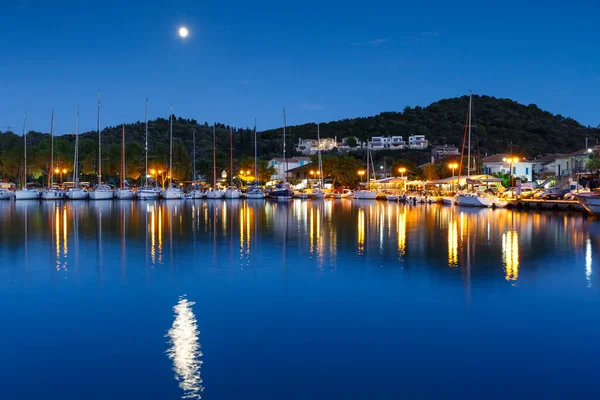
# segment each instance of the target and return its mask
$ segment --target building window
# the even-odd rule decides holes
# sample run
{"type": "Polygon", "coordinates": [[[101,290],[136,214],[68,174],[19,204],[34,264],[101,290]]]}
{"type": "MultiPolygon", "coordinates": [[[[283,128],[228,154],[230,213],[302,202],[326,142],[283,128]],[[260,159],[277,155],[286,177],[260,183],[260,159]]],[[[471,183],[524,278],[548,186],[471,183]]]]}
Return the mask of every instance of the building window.
{"type": "Polygon", "coordinates": [[[516,174],[516,167],[513,167],[513,174],[516,174]]]}
{"type": "Polygon", "coordinates": [[[527,166],[526,171],[526,175],[530,174],[529,173],[529,169],[527,166]]]}

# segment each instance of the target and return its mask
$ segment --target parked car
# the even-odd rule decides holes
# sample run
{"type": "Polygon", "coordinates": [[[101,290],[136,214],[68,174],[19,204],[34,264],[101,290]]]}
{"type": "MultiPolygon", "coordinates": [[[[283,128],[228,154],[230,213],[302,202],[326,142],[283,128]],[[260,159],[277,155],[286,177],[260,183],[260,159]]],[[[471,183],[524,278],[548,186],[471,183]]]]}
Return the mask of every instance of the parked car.
{"type": "Polygon", "coordinates": [[[547,193],[541,197],[543,198],[541,199],[548,200],[558,200],[563,199],[563,198],[566,194],[570,193],[570,189],[557,189],[557,190],[547,193]]]}
{"type": "MultiPolygon", "coordinates": [[[[509,188],[503,192],[501,197],[506,198],[516,198],[517,196],[517,189],[513,187],[509,188]]],[[[523,198],[529,198],[524,196],[528,196],[534,192],[534,189],[527,187],[522,187],[520,193],[520,197],[523,198]]]]}

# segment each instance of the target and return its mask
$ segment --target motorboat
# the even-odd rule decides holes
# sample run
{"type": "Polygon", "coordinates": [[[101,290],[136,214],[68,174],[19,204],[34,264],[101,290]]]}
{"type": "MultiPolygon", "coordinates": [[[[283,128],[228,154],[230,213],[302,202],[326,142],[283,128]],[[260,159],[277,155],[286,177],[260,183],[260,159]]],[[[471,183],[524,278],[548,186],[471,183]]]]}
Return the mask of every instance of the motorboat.
{"type": "Polygon", "coordinates": [[[278,184],[277,184],[275,188],[269,193],[269,197],[279,200],[285,200],[292,199],[294,195],[293,190],[288,182],[283,182],[278,184]]]}
{"type": "Polygon", "coordinates": [[[207,199],[221,199],[224,197],[224,193],[221,189],[215,188],[217,189],[212,188],[207,191],[206,190],[205,197],[207,199]]]}
{"type": "Polygon", "coordinates": [[[138,188],[136,192],[136,195],[138,199],[143,200],[152,200],[157,199],[159,198],[161,194],[161,190],[159,187],[151,186],[143,186],[145,187],[138,188]]]}
{"type": "Polygon", "coordinates": [[[176,187],[171,187],[166,189],[161,192],[161,198],[165,200],[182,199],[184,198],[184,194],[180,188],[176,187]]]}
{"type": "Polygon", "coordinates": [[[367,200],[375,200],[377,197],[377,191],[365,190],[359,190],[354,192],[354,199],[367,200]]]}
{"type": "Polygon", "coordinates": [[[97,184],[91,192],[89,192],[89,198],[92,200],[110,200],[114,198],[114,193],[112,189],[109,185],[105,184],[97,184]]]}
{"type": "Polygon", "coordinates": [[[73,187],[68,189],[66,192],[66,197],[71,200],[84,200],[89,198],[89,193],[87,189],[86,188],[77,186],[78,187],[73,187]]]}
{"type": "Polygon", "coordinates": [[[260,188],[256,187],[252,187],[247,190],[245,195],[247,199],[264,199],[265,197],[265,192],[260,188]]]}
{"type": "Polygon", "coordinates": [[[501,208],[506,207],[507,203],[506,201],[499,200],[497,197],[488,195],[481,193],[460,193],[456,195],[455,200],[456,204],[460,206],[481,207],[496,207],[501,208]]]}
{"type": "Polygon", "coordinates": [[[584,207],[586,211],[597,217],[600,216],[600,192],[586,192],[582,193],[574,194],[575,199],[584,207]]]}
{"type": "Polygon", "coordinates": [[[11,184],[2,184],[2,186],[0,186],[0,200],[9,200],[14,198],[15,197],[14,184],[10,183],[11,184]]]}
{"type": "Polygon", "coordinates": [[[401,197],[400,195],[395,193],[391,193],[386,195],[386,199],[389,201],[395,202],[399,201],[400,197],[401,197]]]}
{"type": "Polygon", "coordinates": [[[337,199],[352,198],[354,194],[352,190],[348,189],[344,189],[340,192],[332,192],[331,195],[332,198],[337,199]]]}
{"type": "Polygon", "coordinates": [[[55,185],[51,187],[44,189],[41,194],[41,199],[46,200],[60,200],[65,198],[66,197],[66,193],[58,186],[55,185]]]}
{"type": "Polygon", "coordinates": [[[224,193],[224,197],[227,199],[239,199],[241,196],[241,192],[238,188],[231,186],[227,188],[224,193]]]}

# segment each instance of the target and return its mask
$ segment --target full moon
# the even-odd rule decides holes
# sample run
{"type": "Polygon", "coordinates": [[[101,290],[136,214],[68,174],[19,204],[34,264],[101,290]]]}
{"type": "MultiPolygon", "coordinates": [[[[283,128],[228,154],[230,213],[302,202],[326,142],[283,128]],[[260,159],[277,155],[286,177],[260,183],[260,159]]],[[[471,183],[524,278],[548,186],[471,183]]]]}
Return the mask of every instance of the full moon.
{"type": "Polygon", "coordinates": [[[189,33],[188,29],[185,27],[183,26],[179,28],[178,33],[181,38],[185,38],[188,37],[189,33]]]}

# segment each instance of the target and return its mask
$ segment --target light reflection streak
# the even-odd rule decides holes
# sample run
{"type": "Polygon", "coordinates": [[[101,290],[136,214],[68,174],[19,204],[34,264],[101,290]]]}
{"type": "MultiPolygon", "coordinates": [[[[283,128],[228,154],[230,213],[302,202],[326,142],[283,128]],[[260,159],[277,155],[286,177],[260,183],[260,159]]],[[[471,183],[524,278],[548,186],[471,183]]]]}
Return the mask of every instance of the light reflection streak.
{"type": "Polygon", "coordinates": [[[516,282],[518,280],[519,266],[519,234],[515,231],[508,231],[503,233],[502,238],[502,257],[505,268],[505,277],[507,281],[512,281],[516,282]]]}
{"type": "Polygon", "coordinates": [[[170,339],[168,342],[171,346],[166,353],[173,363],[173,369],[175,373],[175,379],[179,382],[179,386],[183,393],[182,398],[187,399],[201,399],[200,394],[204,389],[200,371],[203,361],[201,360],[202,354],[201,347],[199,341],[199,332],[196,318],[191,307],[196,303],[187,300],[184,295],[173,308],[175,315],[174,321],[166,336],[170,339]]]}
{"type": "MultiPolygon", "coordinates": [[[[448,226],[448,266],[453,268],[458,267],[458,225],[457,220],[451,219],[448,226]]],[[[461,234],[462,236],[463,224],[463,220],[461,214],[461,234]]]]}
{"type": "Polygon", "coordinates": [[[404,208],[403,212],[397,212],[397,219],[396,223],[397,227],[397,240],[398,252],[400,257],[404,256],[406,252],[406,213],[404,208]]]}
{"type": "Polygon", "coordinates": [[[586,241],[585,264],[585,273],[587,284],[588,289],[592,286],[592,282],[591,278],[593,273],[592,266],[592,242],[590,237],[586,241]]]}
{"type": "Polygon", "coordinates": [[[358,252],[359,256],[364,254],[365,237],[365,215],[364,210],[363,208],[359,208],[358,213],[358,225],[357,230],[358,252]]]}

